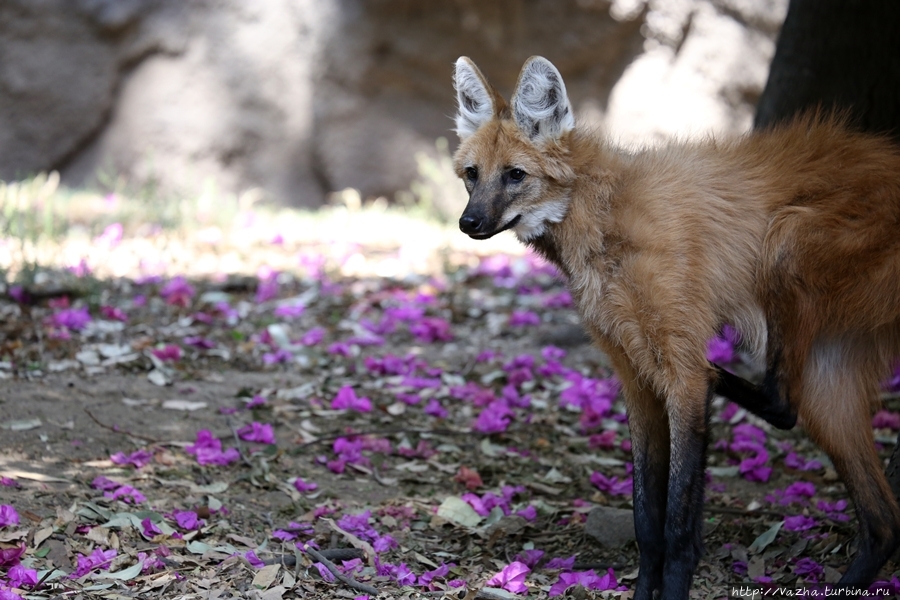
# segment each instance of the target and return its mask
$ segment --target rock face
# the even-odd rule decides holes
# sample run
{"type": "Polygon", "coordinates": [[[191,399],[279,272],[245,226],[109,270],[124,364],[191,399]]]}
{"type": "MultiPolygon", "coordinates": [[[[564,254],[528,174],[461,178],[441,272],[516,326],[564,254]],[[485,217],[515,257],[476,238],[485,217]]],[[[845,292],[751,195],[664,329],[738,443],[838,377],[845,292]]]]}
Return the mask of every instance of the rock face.
{"type": "Polygon", "coordinates": [[[118,60],[113,43],[98,35],[89,18],[74,6],[68,6],[66,0],[31,2],[0,2],[0,134],[0,177],[10,178],[59,165],[88,137],[99,128],[113,103],[118,74],[118,60]]]}
{"type": "Polygon", "coordinates": [[[146,17],[120,36],[144,50],[137,58],[124,57],[120,65],[116,99],[104,124],[62,167],[64,182],[88,182],[99,171],[170,191],[193,193],[201,189],[238,193],[251,188],[262,188],[269,197],[287,203],[314,206],[322,202],[323,190],[313,168],[312,135],[313,95],[324,24],[331,21],[329,4],[315,1],[198,2],[134,0],[147,4],[146,17]]]}
{"type": "Polygon", "coordinates": [[[328,192],[354,186],[365,196],[392,195],[418,177],[417,152],[436,157],[435,140],[444,135],[453,147],[451,68],[458,55],[470,55],[502,93],[509,95],[523,60],[534,53],[547,56],[563,73],[579,119],[606,126],[620,140],[641,143],[691,131],[737,131],[748,128],[754,104],[763,86],[787,0],[501,0],[479,3],[456,0],[255,0],[7,0],[0,5],[0,176],[9,179],[58,168],[69,185],[128,183],[174,194],[195,194],[205,189],[238,194],[257,187],[265,198],[292,205],[319,206],[328,192]]]}

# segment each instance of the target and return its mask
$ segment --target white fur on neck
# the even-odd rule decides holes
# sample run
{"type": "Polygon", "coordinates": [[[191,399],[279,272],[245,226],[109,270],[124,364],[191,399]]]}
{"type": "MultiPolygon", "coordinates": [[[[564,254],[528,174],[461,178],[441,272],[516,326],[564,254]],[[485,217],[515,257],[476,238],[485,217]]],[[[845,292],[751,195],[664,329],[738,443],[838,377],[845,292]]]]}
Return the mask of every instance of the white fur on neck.
{"type": "Polygon", "coordinates": [[[536,238],[544,233],[548,224],[561,222],[565,217],[569,203],[564,200],[553,200],[538,205],[527,212],[516,213],[514,208],[509,215],[504,215],[503,222],[508,222],[518,214],[521,215],[520,221],[513,229],[518,239],[524,243],[536,238]]]}

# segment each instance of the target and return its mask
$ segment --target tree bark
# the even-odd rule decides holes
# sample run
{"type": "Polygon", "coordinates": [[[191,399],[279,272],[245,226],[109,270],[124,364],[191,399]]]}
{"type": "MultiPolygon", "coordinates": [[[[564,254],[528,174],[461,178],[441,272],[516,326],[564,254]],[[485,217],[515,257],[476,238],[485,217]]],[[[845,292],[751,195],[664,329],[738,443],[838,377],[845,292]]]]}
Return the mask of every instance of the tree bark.
{"type": "Polygon", "coordinates": [[[893,0],[791,0],[776,48],[767,83],[757,108],[755,128],[763,128],[791,118],[798,113],[818,108],[846,111],[852,126],[867,132],[886,132],[900,143],[900,2],[893,0]]]}

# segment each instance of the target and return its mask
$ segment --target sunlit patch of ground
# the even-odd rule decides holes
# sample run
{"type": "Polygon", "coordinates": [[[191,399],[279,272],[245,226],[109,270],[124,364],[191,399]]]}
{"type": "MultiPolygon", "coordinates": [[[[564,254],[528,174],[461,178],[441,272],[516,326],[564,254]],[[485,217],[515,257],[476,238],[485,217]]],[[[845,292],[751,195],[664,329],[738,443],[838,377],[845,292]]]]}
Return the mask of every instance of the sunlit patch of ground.
{"type": "Polygon", "coordinates": [[[340,201],[344,196],[338,194],[335,204],[318,211],[275,209],[223,199],[220,213],[202,199],[176,202],[174,208],[146,206],[149,200],[115,195],[102,196],[61,190],[38,178],[13,190],[0,188],[0,272],[6,272],[10,281],[20,278],[21,269],[35,266],[64,269],[101,278],[117,277],[182,276],[220,279],[232,274],[256,274],[261,267],[281,271],[302,271],[313,266],[348,276],[404,277],[411,274],[441,274],[449,265],[474,264],[474,255],[507,254],[520,257],[526,251],[512,236],[501,236],[479,243],[461,234],[455,224],[443,222],[418,210],[390,207],[383,200],[366,204],[340,201]]]}

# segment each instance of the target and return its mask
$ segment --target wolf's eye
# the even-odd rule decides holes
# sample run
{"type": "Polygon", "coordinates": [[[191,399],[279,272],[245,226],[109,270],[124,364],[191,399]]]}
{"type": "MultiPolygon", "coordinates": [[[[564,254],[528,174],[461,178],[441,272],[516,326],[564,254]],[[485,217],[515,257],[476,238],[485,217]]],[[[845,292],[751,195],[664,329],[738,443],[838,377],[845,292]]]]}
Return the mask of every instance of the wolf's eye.
{"type": "Polygon", "coordinates": [[[471,166],[465,169],[465,177],[471,181],[477,180],[478,174],[478,168],[471,166]]]}
{"type": "Polygon", "coordinates": [[[522,181],[526,175],[524,170],[516,168],[512,168],[508,174],[510,179],[517,182],[522,181]]]}

